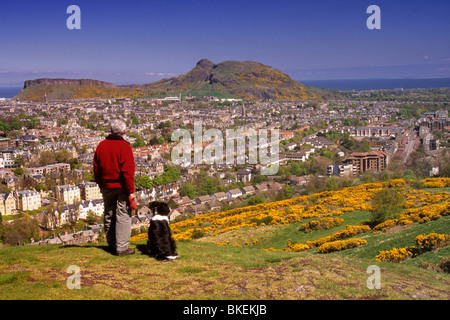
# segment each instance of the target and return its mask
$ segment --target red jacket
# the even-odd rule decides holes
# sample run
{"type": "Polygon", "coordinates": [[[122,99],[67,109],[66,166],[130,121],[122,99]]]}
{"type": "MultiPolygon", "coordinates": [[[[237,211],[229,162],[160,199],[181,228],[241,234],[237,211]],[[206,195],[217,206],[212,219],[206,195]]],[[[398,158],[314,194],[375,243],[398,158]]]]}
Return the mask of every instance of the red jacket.
{"type": "Polygon", "coordinates": [[[94,176],[96,181],[100,188],[112,189],[119,188],[123,189],[129,194],[134,193],[135,189],[134,185],[135,163],[131,147],[129,143],[120,136],[111,134],[98,144],[94,157],[93,162],[94,176]]]}

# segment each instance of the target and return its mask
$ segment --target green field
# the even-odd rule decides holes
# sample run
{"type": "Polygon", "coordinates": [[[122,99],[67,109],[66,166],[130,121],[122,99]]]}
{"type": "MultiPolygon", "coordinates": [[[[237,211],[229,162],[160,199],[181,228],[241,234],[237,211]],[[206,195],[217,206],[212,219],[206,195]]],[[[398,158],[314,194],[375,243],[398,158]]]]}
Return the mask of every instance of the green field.
{"type": "Polygon", "coordinates": [[[416,223],[392,232],[374,235],[371,231],[358,236],[368,243],[358,248],[320,255],[316,249],[299,252],[281,252],[260,250],[266,248],[285,248],[287,241],[302,243],[332,234],[349,224],[355,225],[368,219],[370,213],[358,211],[346,213],[340,217],[345,220],[343,224],[326,230],[320,230],[307,233],[298,230],[302,223],[295,223],[282,226],[266,226],[258,228],[242,228],[212,237],[206,237],[193,241],[177,243],[180,258],[172,262],[158,262],[146,255],[145,240],[131,244],[136,248],[136,255],[121,257],[111,255],[104,250],[105,243],[74,246],[50,245],[42,246],[0,247],[0,299],[131,299],[188,300],[209,299],[213,300],[234,299],[290,300],[305,299],[431,299],[447,300],[450,296],[450,274],[436,271],[434,267],[442,258],[450,256],[450,248],[446,247],[423,254],[401,263],[386,263],[372,260],[382,250],[414,245],[416,235],[434,232],[450,234],[450,215],[422,224],[416,223]],[[371,264],[381,268],[381,289],[367,289],[366,282],[370,275],[366,271],[371,264]],[[72,265],[79,267],[81,276],[81,289],[67,289],[67,278],[73,274],[67,272],[67,268],[72,265]],[[229,241],[236,244],[256,237],[260,240],[255,244],[239,247],[215,245],[215,242],[229,241]]]}

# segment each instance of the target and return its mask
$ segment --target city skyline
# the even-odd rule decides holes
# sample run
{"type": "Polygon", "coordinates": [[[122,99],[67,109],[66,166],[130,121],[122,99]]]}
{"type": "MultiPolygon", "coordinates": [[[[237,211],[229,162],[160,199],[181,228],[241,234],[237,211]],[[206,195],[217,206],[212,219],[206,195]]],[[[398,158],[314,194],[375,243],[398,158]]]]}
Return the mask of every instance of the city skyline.
{"type": "Polygon", "coordinates": [[[89,78],[121,84],[148,83],[186,73],[203,57],[217,63],[227,60],[253,60],[275,67],[297,80],[450,77],[450,43],[446,40],[450,31],[450,23],[446,16],[450,3],[436,0],[432,1],[346,1],[345,5],[327,0],[315,1],[199,1],[94,1],[42,1],[38,3],[20,0],[0,5],[0,9],[3,14],[0,35],[3,45],[0,51],[0,85],[22,85],[25,80],[40,78],[89,78]],[[381,7],[381,30],[369,30],[365,24],[369,16],[365,11],[372,3],[381,7]],[[71,4],[81,8],[81,30],[69,30],[65,24],[70,15],[66,11],[71,4]]]}

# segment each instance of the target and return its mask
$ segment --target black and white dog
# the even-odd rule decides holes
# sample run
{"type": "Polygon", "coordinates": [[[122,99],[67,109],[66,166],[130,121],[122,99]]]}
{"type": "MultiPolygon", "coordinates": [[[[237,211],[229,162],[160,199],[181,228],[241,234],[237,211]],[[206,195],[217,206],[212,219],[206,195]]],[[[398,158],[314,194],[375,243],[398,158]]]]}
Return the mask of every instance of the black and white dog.
{"type": "Polygon", "coordinates": [[[153,215],[151,219],[148,231],[148,240],[147,245],[150,256],[151,256],[158,260],[167,261],[176,259],[178,255],[176,251],[176,245],[171,233],[168,214],[170,213],[170,208],[166,203],[158,201],[153,201],[148,206],[152,211],[153,215]]]}

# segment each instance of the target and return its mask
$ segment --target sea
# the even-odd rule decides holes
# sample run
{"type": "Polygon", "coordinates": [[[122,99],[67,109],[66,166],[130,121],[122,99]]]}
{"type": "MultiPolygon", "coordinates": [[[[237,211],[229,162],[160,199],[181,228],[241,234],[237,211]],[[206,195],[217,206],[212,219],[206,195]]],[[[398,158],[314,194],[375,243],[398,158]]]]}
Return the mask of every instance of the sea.
{"type": "Polygon", "coordinates": [[[434,88],[446,88],[450,87],[450,78],[421,78],[419,79],[357,79],[335,80],[299,80],[300,83],[314,87],[328,89],[333,89],[341,91],[350,91],[354,90],[356,91],[369,90],[392,89],[412,89],[423,88],[427,89],[434,88]]]}
{"type": "Polygon", "coordinates": [[[0,87],[0,98],[12,98],[20,92],[23,88],[24,87],[0,87]]]}
{"type": "MultiPolygon", "coordinates": [[[[420,79],[356,79],[334,80],[297,80],[301,83],[313,87],[328,89],[333,89],[341,91],[352,91],[390,89],[395,89],[438,88],[450,87],[450,78],[422,78],[420,79]]],[[[0,98],[12,98],[22,90],[22,87],[0,87],[0,98]]]]}

